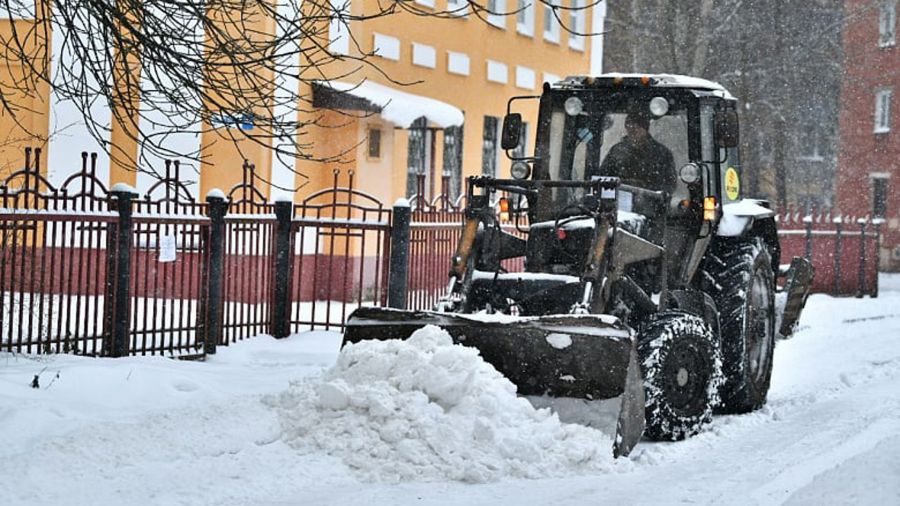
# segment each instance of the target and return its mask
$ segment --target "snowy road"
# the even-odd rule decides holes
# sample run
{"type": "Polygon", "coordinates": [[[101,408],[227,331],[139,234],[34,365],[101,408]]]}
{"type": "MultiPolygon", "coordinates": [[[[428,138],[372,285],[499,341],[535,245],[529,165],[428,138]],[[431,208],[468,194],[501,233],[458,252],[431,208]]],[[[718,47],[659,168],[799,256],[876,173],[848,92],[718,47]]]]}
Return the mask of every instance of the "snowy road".
{"type": "Polygon", "coordinates": [[[900,504],[900,375],[900,291],[883,291],[880,299],[836,299],[814,295],[794,339],[778,343],[768,407],[751,415],[717,417],[709,431],[687,441],[669,444],[642,442],[628,460],[619,460],[603,471],[587,469],[572,477],[536,479],[503,478],[478,486],[454,481],[385,483],[364,481],[337,457],[290,446],[268,396],[286,391],[289,380],[299,376],[316,377],[336,360],[338,336],[322,333],[298,336],[281,342],[261,337],[228,348],[204,364],[145,358],[100,361],[62,356],[38,359],[0,354],[0,456],[7,471],[2,494],[4,504],[552,504],[807,504],[900,504]],[[42,389],[34,390],[27,386],[39,372],[42,389]]]}

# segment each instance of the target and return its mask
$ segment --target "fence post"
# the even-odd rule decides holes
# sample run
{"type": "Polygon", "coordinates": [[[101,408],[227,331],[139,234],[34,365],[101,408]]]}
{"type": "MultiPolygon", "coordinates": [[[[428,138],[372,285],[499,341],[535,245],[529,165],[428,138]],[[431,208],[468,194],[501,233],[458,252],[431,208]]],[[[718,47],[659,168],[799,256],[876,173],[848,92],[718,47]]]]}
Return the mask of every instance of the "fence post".
{"type": "Polygon", "coordinates": [[[833,295],[836,296],[840,294],[841,270],[842,258],[842,231],[843,221],[840,217],[836,217],[834,220],[836,234],[835,235],[834,269],[833,295]]]}
{"type": "Polygon", "coordinates": [[[112,308],[110,349],[109,356],[114,357],[123,357],[129,355],[129,347],[131,307],[130,291],[131,251],[133,236],[132,201],[137,195],[131,187],[123,183],[118,183],[111,188],[110,194],[113,198],[112,203],[118,213],[118,218],[115,231],[115,249],[112,253],[116,257],[110,262],[114,267],[114,272],[106,274],[112,282],[108,282],[108,295],[112,296],[112,308]]]}
{"type": "Polygon", "coordinates": [[[874,260],[876,273],[875,276],[875,285],[871,290],[870,297],[878,297],[879,289],[879,280],[878,273],[880,268],[881,246],[881,225],[885,222],[884,218],[878,217],[871,220],[875,228],[875,243],[874,260]]]}
{"type": "Polygon", "coordinates": [[[401,198],[396,201],[393,207],[389,269],[388,298],[388,307],[399,309],[406,309],[407,305],[408,271],[410,240],[411,207],[408,200],[401,198]]]}
{"type": "Polygon", "coordinates": [[[866,240],[866,219],[861,217],[858,221],[860,228],[860,255],[858,275],[858,288],[856,296],[857,298],[861,298],[866,292],[866,248],[865,244],[866,240]]]}
{"type": "Polygon", "coordinates": [[[805,256],[806,260],[812,262],[812,235],[813,219],[811,215],[808,215],[803,218],[803,220],[805,227],[805,256]]]}
{"type": "Polygon", "coordinates": [[[208,244],[207,294],[204,325],[206,332],[204,340],[204,350],[206,354],[216,354],[217,346],[222,340],[223,322],[223,312],[224,256],[225,224],[224,219],[229,206],[224,194],[220,190],[214,189],[207,196],[207,213],[210,220],[210,228],[208,244]]]}
{"type": "Polygon", "coordinates": [[[275,265],[272,308],[270,327],[272,336],[276,338],[283,338],[290,335],[291,281],[292,276],[291,267],[293,257],[291,246],[292,221],[293,217],[293,201],[276,201],[274,205],[276,220],[276,224],[274,241],[275,265]]]}

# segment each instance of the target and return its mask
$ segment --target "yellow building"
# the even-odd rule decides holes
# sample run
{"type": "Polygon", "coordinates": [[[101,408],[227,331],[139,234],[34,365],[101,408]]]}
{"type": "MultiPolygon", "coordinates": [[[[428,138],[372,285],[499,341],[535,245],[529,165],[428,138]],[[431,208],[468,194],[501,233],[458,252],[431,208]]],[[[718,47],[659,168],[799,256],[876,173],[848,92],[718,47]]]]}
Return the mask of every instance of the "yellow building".
{"type": "MultiPolygon", "coordinates": [[[[181,173],[198,199],[214,188],[228,189],[241,180],[241,158],[245,157],[255,164],[260,178],[284,188],[298,188],[295,200],[332,184],[333,169],[339,168],[343,178],[353,170],[356,186],[387,203],[414,192],[415,173],[425,174],[427,199],[442,193],[442,176],[449,176],[449,194],[456,195],[465,176],[484,173],[508,176],[509,164],[499,147],[499,129],[510,96],[539,94],[543,83],[573,74],[599,73],[600,65],[599,37],[587,38],[571,35],[556,21],[558,15],[566,25],[582,33],[602,32],[603,2],[596,7],[572,10],[555,10],[535,1],[497,0],[483,3],[496,12],[517,12],[505,16],[474,13],[464,0],[415,0],[419,9],[456,12],[449,19],[416,16],[405,12],[370,20],[350,22],[350,35],[336,22],[329,29],[329,48],[332,53],[354,55],[373,54],[374,67],[364,67],[336,81],[320,80],[299,91],[312,97],[313,107],[320,107],[325,120],[339,127],[311,129],[303,138],[317,158],[345,153],[340,164],[276,158],[267,147],[242,141],[240,149],[223,139],[222,128],[203,128],[202,135],[178,134],[169,137],[174,151],[200,152],[201,166],[181,173]]],[[[45,92],[42,106],[33,107],[35,131],[45,139],[51,180],[59,180],[78,167],[77,154],[84,150],[96,150],[96,143],[70,126],[65,135],[54,135],[59,124],[78,123],[76,112],[45,92]]],[[[104,164],[102,175],[112,183],[127,182],[142,191],[151,185],[154,177],[134,171],[120,163],[104,164]]],[[[137,144],[126,140],[121,126],[113,122],[108,142],[139,160],[137,144]]],[[[528,150],[532,148],[536,102],[517,110],[523,113],[527,125],[528,150]]],[[[18,144],[0,145],[3,167],[20,158],[18,144]]],[[[350,14],[364,15],[374,2],[355,0],[349,3],[350,14]]],[[[4,117],[0,117],[0,135],[14,138],[20,131],[4,117]]],[[[586,0],[562,0],[561,5],[579,7],[589,4],[586,0]]],[[[329,69],[329,75],[343,75],[340,65],[329,69]]],[[[161,170],[161,161],[141,160],[161,170]]],[[[332,0],[332,5],[345,6],[345,0],[332,0]]],[[[110,115],[101,106],[96,115],[110,115]]],[[[345,62],[348,72],[357,62],[345,62]]]]}

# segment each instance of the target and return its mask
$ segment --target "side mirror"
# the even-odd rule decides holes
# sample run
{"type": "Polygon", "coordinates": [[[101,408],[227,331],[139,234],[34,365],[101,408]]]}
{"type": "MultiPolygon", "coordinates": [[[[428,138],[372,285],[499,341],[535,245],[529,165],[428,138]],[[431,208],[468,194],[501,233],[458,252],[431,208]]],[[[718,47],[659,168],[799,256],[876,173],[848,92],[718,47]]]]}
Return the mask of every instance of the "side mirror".
{"type": "Polygon", "coordinates": [[[514,149],[519,146],[522,124],[522,118],[520,113],[511,113],[506,115],[503,122],[501,140],[501,149],[508,150],[514,149]]]}
{"type": "Polygon", "coordinates": [[[739,145],[739,121],[737,112],[733,109],[730,108],[726,109],[719,109],[716,113],[715,131],[716,137],[716,143],[719,148],[733,148],[739,145]]]}

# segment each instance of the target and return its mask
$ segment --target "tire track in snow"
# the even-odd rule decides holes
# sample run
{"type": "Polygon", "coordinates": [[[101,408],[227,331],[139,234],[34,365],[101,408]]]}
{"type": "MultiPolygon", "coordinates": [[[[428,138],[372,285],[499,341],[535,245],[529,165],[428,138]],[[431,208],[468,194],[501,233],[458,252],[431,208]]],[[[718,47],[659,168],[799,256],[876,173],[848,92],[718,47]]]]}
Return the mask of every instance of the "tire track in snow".
{"type": "Polygon", "coordinates": [[[882,442],[900,433],[900,422],[895,419],[878,419],[865,429],[841,443],[803,461],[801,465],[788,467],[765,485],[753,491],[751,497],[757,504],[782,504],[790,498],[793,494],[811,484],[818,476],[855,457],[873,450],[882,442]]]}

